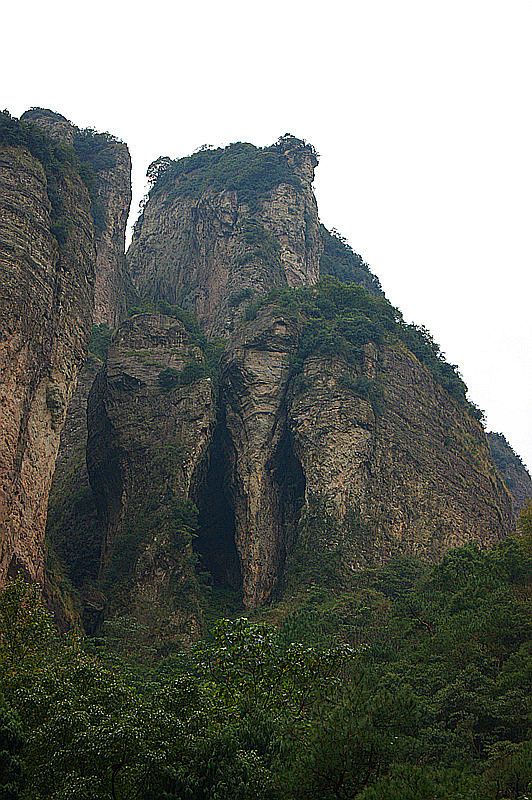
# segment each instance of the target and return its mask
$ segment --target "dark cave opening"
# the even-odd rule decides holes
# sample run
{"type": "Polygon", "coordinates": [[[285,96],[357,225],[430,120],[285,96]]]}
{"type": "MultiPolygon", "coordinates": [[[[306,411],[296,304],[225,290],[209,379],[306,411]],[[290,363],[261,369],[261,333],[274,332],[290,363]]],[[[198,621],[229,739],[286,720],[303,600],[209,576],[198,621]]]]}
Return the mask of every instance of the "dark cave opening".
{"type": "Polygon", "coordinates": [[[214,588],[241,593],[241,574],[238,554],[235,543],[235,526],[234,507],[231,495],[230,480],[230,464],[228,457],[231,446],[224,423],[220,420],[215,429],[203,478],[199,482],[196,493],[196,503],[199,513],[199,536],[195,543],[195,549],[199,557],[198,573],[208,573],[214,588]]]}
{"type": "MultiPolygon", "coordinates": [[[[197,482],[194,494],[199,513],[199,534],[194,546],[199,559],[197,571],[201,584],[207,588],[206,595],[211,597],[241,599],[242,593],[242,579],[239,556],[235,542],[235,524],[234,499],[231,485],[234,448],[226,427],[223,414],[220,414],[209,451],[207,462],[202,475],[197,482]]],[[[282,583],[286,562],[294,548],[300,517],[305,498],[306,480],[301,464],[295,453],[290,432],[285,422],[283,433],[272,457],[265,466],[273,481],[277,498],[277,524],[273,526],[278,532],[276,538],[270,545],[276,550],[273,560],[277,567],[275,594],[282,583]]]]}
{"type": "Polygon", "coordinates": [[[274,457],[268,466],[274,480],[278,487],[279,496],[280,528],[283,532],[283,540],[280,544],[280,556],[278,582],[281,583],[283,576],[286,562],[293,550],[296,542],[298,525],[305,500],[306,480],[301,464],[295,453],[292,437],[287,424],[284,431],[274,457]]]}

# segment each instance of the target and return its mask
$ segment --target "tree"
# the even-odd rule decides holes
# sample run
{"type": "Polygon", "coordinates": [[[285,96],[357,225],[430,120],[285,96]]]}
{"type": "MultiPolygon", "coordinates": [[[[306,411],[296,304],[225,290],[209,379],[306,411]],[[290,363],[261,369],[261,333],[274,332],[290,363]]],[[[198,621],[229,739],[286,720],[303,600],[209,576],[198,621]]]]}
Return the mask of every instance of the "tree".
{"type": "Polygon", "coordinates": [[[532,500],[529,500],[522,509],[518,517],[518,540],[528,553],[532,554],[532,500]]]}
{"type": "Polygon", "coordinates": [[[24,740],[21,722],[17,714],[7,703],[0,694],[0,800],[18,800],[24,784],[22,752],[24,740]]]}

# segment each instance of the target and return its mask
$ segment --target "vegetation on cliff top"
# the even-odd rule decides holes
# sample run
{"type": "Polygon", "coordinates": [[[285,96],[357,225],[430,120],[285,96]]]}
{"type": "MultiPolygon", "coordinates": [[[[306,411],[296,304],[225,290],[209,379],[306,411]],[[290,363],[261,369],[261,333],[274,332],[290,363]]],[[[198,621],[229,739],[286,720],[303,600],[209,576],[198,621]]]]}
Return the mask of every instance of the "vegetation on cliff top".
{"type": "MultiPolygon", "coordinates": [[[[25,147],[43,166],[47,181],[47,191],[52,207],[52,232],[60,244],[66,241],[70,233],[70,224],[65,215],[61,191],[61,182],[72,170],[78,174],[86,186],[90,200],[95,232],[100,234],[106,225],[106,217],[104,208],[98,197],[98,171],[113,167],[115,162],[111,146],[119,140],[109,134],[99,134],[90,129],[81,130],[74,127],[74,147],[55,140],[43,132],[38,125],[31,122],[31,112],[26,112],[26,120],[19,120],[12,117],[7,110],[0,113],[0,144],[25,147]]],[[[49,112],[53,116],[62,117],[49,112]]]]}
{"type": "Polygon", "coordinates": [[[316,153],[311,146],[286,134],[271,146],[260,148],[249,143],[237,142],[226,147],[213,149],[204,146],[190,156],[175,160],[166,157],[162,157],[153,162],[148,169],[147,176],[151,186],[147,199],[153,199],[164,191],[171,199],[180,198],[197,198],[209,188],[217,192],[225,190],[237,191],[239,202],[248,204],[252,213],[257,212],[259,199],[281,183],[299,186],[300,180],[290,165],[285,154],[286,143],[312,149],[316,153]]]}
{"type": "Polygon", "coordinates": [[[295,289],[276,289],[261,300],[249,306],[245,316],[247,320],[254,318],[260,307],[273,303],[296,315],[302,324],[302,331],[298,350],[294,362],[295,374],[301,372],[306,358],[317,353],[330,357],[342,357],[349,363],[358,364],[366,343],[402,343],[428,368],[437,382],[476,419],[482,419],[483,413],[466,398],[467,388],[460,375],[456,366],[449,364],[428,330],[421,326],[405,323],[400,312],[382,296],[370,294],[360,285],[342,283],[334,277],[326,276],[314,287],[295,289]]]}
{"type": "MultiPolygon", "coordinates": [[[[502,433],[490,432],[488,435],[488,441],[492,457],[498,470],[503,474],[510,468],[515,469],[519,473],[527,470],[521,458],[514,450],[502,433]]],[[[514,482],[510,476],[506,476],[505,481],[511,490],[514,482]]]]}
{"type": "Polygon", "coordinates": [[[369,267],[357,253],[351,247],[343,236],[333,228],[330,232],[321,224],[320,229],[324,249],[320,261],[320,277],[330,275],[345,283],[355,283],[362,286],[371,294],[383,295],[379,279],[370,271],[369,267]]]}

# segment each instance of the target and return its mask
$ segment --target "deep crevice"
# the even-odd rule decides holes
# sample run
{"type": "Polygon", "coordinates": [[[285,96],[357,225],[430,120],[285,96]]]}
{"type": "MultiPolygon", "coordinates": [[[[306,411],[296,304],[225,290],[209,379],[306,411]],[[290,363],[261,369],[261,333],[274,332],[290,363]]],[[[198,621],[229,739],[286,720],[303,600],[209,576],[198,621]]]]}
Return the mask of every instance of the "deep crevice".
{"type": "Polygon", "coordinates": [[[204,475],[195,492],[199,515],[199,536],[194,546],[199,556],[199,571],[209,573],[215,587],[231,589],[240,593],[242,585],[240,565],[235,543],[235,526],[234,507],[231,495],[230,482],[230,467],[227,455],[231,446],[223,419],[218,422],[214,431],[204,475]]]}
{"type": "Polygon", "coordinates": [[[298,525],[305,500],[306,480],[301,464],[295,453],[292,437],[289,428],[286,424],[284,431],[274,456],[268,466],[275,482],[279,488],[281,527],[284,533],[280,558],[278,580],[280,586],[283,577],[286,561],[292,552],[296,542],[298,525]]]}

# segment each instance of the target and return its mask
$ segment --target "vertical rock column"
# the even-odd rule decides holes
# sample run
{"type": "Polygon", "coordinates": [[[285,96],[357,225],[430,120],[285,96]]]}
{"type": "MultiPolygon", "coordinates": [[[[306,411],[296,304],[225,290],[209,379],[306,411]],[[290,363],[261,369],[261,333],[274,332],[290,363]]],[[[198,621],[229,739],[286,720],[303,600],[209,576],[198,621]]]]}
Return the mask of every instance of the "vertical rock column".
{"type": "Polygon", "coordinates": [[[77,172],[64,173],[59,186],[64,213],[72,230],[60,247],[51,232],[50,205],[43,166],[23,148],[1,147],[0,152],[0,457],[0,585],[7,577],[22,571],[32,580],[41,580],[43,565],[43,541],[49,489],[67,407],[85,353],[92,316],[95,253],[89,195],[77,172]]]}
{"type": "Polygon", "coordinates": [[[282,471],[288,467],[280,463],[282,447],[286,434],[285,398],[290,370],[290,359],[297,344],[297,331],[294,321],[272,309],[250,323],[234,337],[224,358],[221,376],[221,398],[229,440],[230,483],[232,488],[235,518],[235,541],[240,560],[244,604],[249,608],[261,605],[270,598],[282,571],[287,545],[287,534],[284,509],[286,497],[281,485],[286,481],[282,471]]]}
{"type": "Polygon", "coordinates": [[[180,610],[172,607],[172,593],[180,591],[187,584],[191,598],[195,594],[192,544],[179,534],[183,504],[190,500],[193,486],[202,468],[215,420],[215,398],[211,379],[202,372],[203,356],[179,320],[164,315],[142,314],[127,320],[115,333],[109,349],[106,365],[93,385],[88,402],[88,432],[87,463],[91,483],[103,520],[105,538],[101,569],[101,576],[114,608],[131,608],[139,603],[170,604],[168,616],[180,610]],[[175,384],[161,382],[160,375],[169,369],[176,378],[175,384]]]}

